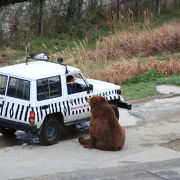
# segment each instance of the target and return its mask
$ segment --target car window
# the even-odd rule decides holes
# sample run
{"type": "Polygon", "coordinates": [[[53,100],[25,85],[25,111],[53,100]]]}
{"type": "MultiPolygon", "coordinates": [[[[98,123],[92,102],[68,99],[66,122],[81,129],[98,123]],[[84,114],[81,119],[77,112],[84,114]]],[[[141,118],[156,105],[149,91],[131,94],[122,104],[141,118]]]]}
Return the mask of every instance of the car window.
{"type": "Polygon", "coordinates": [[[37,100],[39,101],[47,99],[52,98],[58,97],[62,95],[61,89],[61,85],[60,76],[54,76],[56,77],[51,77],[38,80],[37,81],[37,100]]]}
{"type": "Polygon", "coordinates": [[[1,75],[0,76],[0,95],[5,95],[6,88],[7,82],[7,76],[1,75]]]}
{"type": "Polygon", "coordinates": [[[12,77],[10,77],[8,86],[7,95],[8,96],[21,99],[26,100],[30,100],[30,82],[26,80],[16,78],[12,77]]]}
{"type": "Polygon", "coordinates": [[[77,73],[79,74],[75,74],[67,75],[66,78],[67,86],[67,90],[68,94],[72,94],[81,92],[86,91],[87,91],[88,87],[86,83],[81,75],[82,74],[77,73]]]}

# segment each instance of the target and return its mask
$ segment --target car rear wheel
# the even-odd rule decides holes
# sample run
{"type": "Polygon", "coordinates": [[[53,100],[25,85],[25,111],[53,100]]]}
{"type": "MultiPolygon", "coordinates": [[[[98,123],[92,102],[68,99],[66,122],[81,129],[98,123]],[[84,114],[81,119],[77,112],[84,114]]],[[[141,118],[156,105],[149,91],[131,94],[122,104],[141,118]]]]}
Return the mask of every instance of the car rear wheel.
{"type": "Polygon", "coordinates": [[[39,141],[41,145],[52,145],[56,143],[59,139],[62,128],[62,125],[55,117],[51,116],[52,117],[48,117],[45,121],[42,128],[41,132],[39,136],[39,141]]]}
{"type": "Polygon", "coordinates": [[[5,136],[13,136],[15,134],[16,130],[8,128],[0,127],[0,133],[4,135],[5,136]]]}

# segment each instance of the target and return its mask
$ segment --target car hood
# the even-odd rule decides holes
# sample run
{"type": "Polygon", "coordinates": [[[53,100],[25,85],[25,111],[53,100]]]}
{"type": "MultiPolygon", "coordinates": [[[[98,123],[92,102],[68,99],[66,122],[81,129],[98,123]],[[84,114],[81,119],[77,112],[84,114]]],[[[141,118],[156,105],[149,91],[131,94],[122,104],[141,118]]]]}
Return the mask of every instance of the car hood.
{"type": "Polygon", "coordinates": [[[94,90],[103,90],[101,89],[105,90],[105,89],[109,90],[120,89],[120,86],[118,85],[116,85],[112,83],[102,81],[98,80],[91,79],[87,79],[88,83],[93,85],[94,90]]]}

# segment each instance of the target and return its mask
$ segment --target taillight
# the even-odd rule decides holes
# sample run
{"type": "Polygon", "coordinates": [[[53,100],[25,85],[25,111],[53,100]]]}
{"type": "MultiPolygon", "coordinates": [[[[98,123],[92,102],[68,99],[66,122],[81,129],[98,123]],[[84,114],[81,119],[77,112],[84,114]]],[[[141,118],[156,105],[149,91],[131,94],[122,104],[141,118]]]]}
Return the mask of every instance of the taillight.
{"type": "Polygon", "coordinates": [[[124,91],[119,89],[117,90],[117,94],[121,95],[122,93],[123,95],[124,91]]]}
{"type": "Polygon", "coordinates": [[[34,125],[35,123],[35,113],[34,112],[30,112],[29,117],[29,124],[34,125]]]}

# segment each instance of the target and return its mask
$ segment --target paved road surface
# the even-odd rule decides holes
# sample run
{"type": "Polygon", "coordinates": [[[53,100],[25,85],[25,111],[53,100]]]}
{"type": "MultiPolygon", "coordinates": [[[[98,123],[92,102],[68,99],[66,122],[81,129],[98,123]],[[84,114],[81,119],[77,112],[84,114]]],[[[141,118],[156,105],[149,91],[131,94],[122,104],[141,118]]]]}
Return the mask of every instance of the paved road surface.
{"type": "Polygon", "coordinates": [[[149,163],[138,164],[130,165],[122,167],[117,167],[98,169],[92,169],[81,171],[72,172],[64,173],[59,173],[52,175],[33,178],[28,178],[25,180],[180,180],[180,159],[173,159],[173,160],[157,162],[149,163]]]}
{"type": "MultiPolygon", "coordinates": [[[[12,144],[13,139],[11,139],[10,147],[4,147],[0,149],[0,180],[23,178],[32,177],[33,180],[45,179],[80,179],[109,180],[117,179],[121,176],[125,179],[141,179],[145,180],[158,179],[173,179],[171,178],[180,179],[179,174],[180,163],[179,165],[180,152],[178,148],[172,148],[173,141],[175,140],[180,138],[180,96],[163,99],[156,99],[146,102],[134,104],[134,109],[130,112],[138,119],[139,125],[125,127],[126,131],[126,142],[125,146],[121,151],[113,152],[109,152],[92,149],[85,149],[78,143],[77,138],[80,135],[87,136],[87,131],[81,132],[81,130],[73,130],[66,134],[58,144],[51,146],[40,146],[38,143],[36,138],[32,138],[32,136],[19,132],[14,140],[16,143],[12,144]],[[165,177],[165,176],[168,171],[170,173],[165,177]],[[169,162],[167,165],[164,161],[169,162]],[[158,175],[162,172],[161,176],[158,175]]],[[[9,140],[0,137],[1,142],[6,142],[9,140]]]]}

